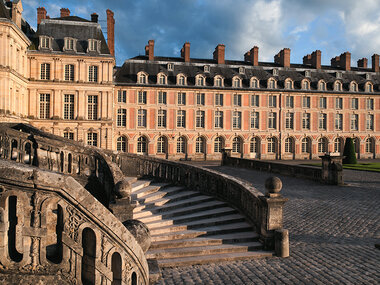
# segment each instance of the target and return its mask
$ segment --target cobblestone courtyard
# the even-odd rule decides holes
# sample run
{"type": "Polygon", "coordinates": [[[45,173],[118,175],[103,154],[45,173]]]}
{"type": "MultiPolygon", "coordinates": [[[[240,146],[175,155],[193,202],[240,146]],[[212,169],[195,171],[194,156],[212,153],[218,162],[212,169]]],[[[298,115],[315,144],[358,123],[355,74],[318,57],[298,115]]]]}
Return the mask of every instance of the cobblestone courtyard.
{"type": "MultiPolygon", "coordinates": [[[[159,284],[308,284],[380,284],[380,250],[375,248],[374,243],[380,243],[380,173],[344,170],[344,179],[347,185],[341,187],[324,185],[317,182],[278,175],[284,184],[282,194],[290,199],[285,206],[284,217],[284,228],[289,230],[290,238],[290,257],[285,259],[275,257],[270,259],[246,261],[168,269],[162,271],[163,278],[159,284]]],[[[270,173],[219,166],[208,166],[209,168],[247,180],[264,193],[264,183],[270,173]]]]}

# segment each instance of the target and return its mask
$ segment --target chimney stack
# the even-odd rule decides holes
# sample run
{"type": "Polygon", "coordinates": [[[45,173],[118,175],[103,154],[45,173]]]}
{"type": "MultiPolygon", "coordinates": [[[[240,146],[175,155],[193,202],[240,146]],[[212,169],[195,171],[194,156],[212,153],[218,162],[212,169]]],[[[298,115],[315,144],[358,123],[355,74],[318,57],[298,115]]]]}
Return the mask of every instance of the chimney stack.
{"type": "Polygon", "coordinates": [[[361,58],[363,59],[359,59],[357,62],[357,66],[360,68],[367,68],[368,66],[368,59],[366,58],[361,58]]]}
{"type": "Polygon", "coordinates": [[[251,62],[253,66],[258,66],[258,58],[259,48],[256,46],[254,46],[251,50],[246,53],[245,52],[244,59],[246,61],[251,62]]]}
{"type": "Polygon", "coordinates": [[[107,41],[108,47],[112,56],[114,56],[115,52],[115,45],[114,30],[115,22],[114,17],[114,13],[109,9],[106,10],[107,16],[107,41]]]}
{"type": "Polygon", "coordinates": [[[37,25],[39,25],[40,24],[42,20],[47,18],[47,12],[45,8],[46,7],[41,7],[37,8],[37,25]]]}
{"type": "Polygon", "coordinates": [[[91,15],[91,22],[98,23],[98,14],[94,13],[92,14],[91,15]]]}
{"type": "Polygon", "coordinates": [[[344,52],[346,53],[342,53],[341,55],[331,59],[331,66],[341,68],[347,71],[350,71],[351,67],[351,53],[349,52],[344,52]]]}
{"type": "Polygon", "coordinates": [[[307,54],[307,55],[303,57],[303,64],[306,65],[311,65],[311,54],[307,54]]]}
{"type": "Polygon", "coordinates": [[[67,8],[61,8],[60,11],[60,15],[61,19],[62,17],[66,17],[70,16],[70,10],[67,8]]]}
{"type": "Polygon", "coordinates": [[[190,62],[190,44],[189,42],[185,42],[181,50],[181,56],[184,60],[186,62],[190,62]]]}
{"type": "Polygon", "coordinates": [[[225,64],[225,45],[221,44],[218,44],[218,45],[213,53],[213,59],[217,61],[218,64],[225,64]]]}
{"type": "Polygon", "coordinates": [[[292,51],[288,48],[283,48],[278,54],[274,56],[274,62],[283,66],[284,67],[290,67],[290,51],[292,51]]]}
{"type": "Polygon", "coordinates": [[[149,40],[148,43],[149,44],[145,46],[145,53],[148,57],[149,61],[153,61],[154,59],[154,40],[149,40]]]}
{"type": "Polygon", "coordinates": [[[375,72],[379,72],[379,56],[378,54],[374,54],[372,57],[372,71],[375,72]]]}

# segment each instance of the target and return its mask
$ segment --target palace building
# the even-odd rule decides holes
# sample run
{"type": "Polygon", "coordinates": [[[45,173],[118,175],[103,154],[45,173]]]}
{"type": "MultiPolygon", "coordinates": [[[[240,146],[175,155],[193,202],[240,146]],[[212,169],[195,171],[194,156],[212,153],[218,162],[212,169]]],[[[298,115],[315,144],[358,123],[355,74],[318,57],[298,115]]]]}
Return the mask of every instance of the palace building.
{"type": "Polygon", "coordinates": [[[259,62],[259,47],[254,47],[244,55],[244,61],[225,60],[225,45],[218,44],[211,59],[196,59],[190,57],[190,43],[184,44],[179,57],[163,57],[154,55],[154,41],[150,40],[145,48],[145,55],[127,59],[121,67],[115,66],[114,49],[114,20],[112,11],[107,10],[107,42],[104,37],[96,14],[92,14],[90,20],[70,15],[70,11],[62,7],[60,18],[50,19],[45,8],[37,8],[38,27],[35,33],[22,18],[22,1],[0,1],[0,35],[1,41],[0,76],[0,102],[1,120],[28,122],[43,130],[98,147],[171,159],[220,159],[223,147],[231,148],[233,156],[263,159],[306,159],[315,158],[327,152],[337,154],[342,153],[345,137],[354,137],[358,158],[380,158],[380,82],[379,55],[373,54],[371,69],[366,58],[359,60],[356,68],[351,65],[351,54],[346,52],[332,59],[329,66],[321,65],[321,51],[317,50],[303,58],[303,64],[290,63],[290,49],[285,48],[275,55],[273,62],[259,62]]]}

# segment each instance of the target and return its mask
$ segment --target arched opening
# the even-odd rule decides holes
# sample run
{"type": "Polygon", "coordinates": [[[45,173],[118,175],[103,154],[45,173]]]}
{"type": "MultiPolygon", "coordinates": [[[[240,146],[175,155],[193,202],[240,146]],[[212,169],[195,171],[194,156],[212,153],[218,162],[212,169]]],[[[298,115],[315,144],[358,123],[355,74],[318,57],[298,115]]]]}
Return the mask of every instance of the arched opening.
{"type": "Polygon", "coordinates": [[[312,148],[311,143],[311,139],[306,137],[302,139],[301,144],[301,152],[304,154],[309,154],[311,156],[312,151],[311,148],[312,148]]]}
{"type": "Polygon", "coordinates": [[[17,211],[17,196],[10,196],[8,199],[8,218],[9,222],[8,237],[8,251],[10,259],[16,262],[20,262],[24,255],[17,250],[17,245],[16,241],[17,237],[16,234],[16,230],[18,222],[17,211]]]}
{"type": "Polygon", "coordinates": [[[27,142],[24,147],[25,153],[24,159],[24,163],[29,164],[31,164],[31,144],[28,142],[27,142]]]}
{"type": "Polygon", "coordinates": [[[96,238],[95,234],[93,230],[89,228],[85,228],[82,233],[82,245],[83,251],[81,277],[82,283],[85,285],[95,285],[95,269],[96,247],[96,238]]]}
{"type": "Polygon", "coordinates": [[[162,136],[158,138],[157,143],[157,153],[159,154],[163,154],[167,153],[167,142],[166,137],[162,136]]]}
{"type": "Polygon", "coordinates": [[[64,172],[64,154],[62,151],[60,154],[60,171],[63,172],[64,172]]]}
{"type": "Polygon", "coordinates": [[[179,137],[177,140],[177,153],[186,154],[187,152],[187,142],[185,137],[179,137]]]}
{"type": "Polygon", "coordinates": [[[119,137],[118,136],[117,143],[117,151],[126,152],[127,152],[127,139],[123,136],[119,137]]]}
{"type": "Polygon", "coordinates": [[[122,277],[122,262],[121,257],[119,253],[115,252],[116,253],[113,253],[111,261],[111,268],[113,276],[113,278],[112,285],[121,285],[122,277]]]}
{"type": "Polygon", "coordinates": [[[285,150],[284,148],[285,153],[290,154],[292,154],[294,157],[295,151],[295,146],[294,139],[291,137],[289,137],[285,139],[285,146],[284,144],[285,150]]]}
{"type": "Polygon", "coordinates": [[[353,138],[353,140],[356,156],[358,158],[360,158],[360,139],[358,138],[353,138]]]}
{"type": "Polygon", "coordinates": [[[374,157],[375,155],[375,139],[373,138],[367,138],[365,142],[365,145],[366,153],[369,153],[373,155],[374,157]]]}
{"type": "Polygon", "coordinates": [[[216,139],[215,137],[214,146],[214,152],[217,153],[221,153],[223,148],[224,148],[224,141],[223,137],[217,137],[216,139]]]}
{"type": "Polygon", "coordinates": [[[70,152],[68,155],[68,173],[71,173],[72,171],[72,155],[70,152]]]}
{"type": "Polygon", "coordinates": [[[268,145],[267,146],[267,150],[268,154],[277,154],[277,138],[275,137],[269,137],[267,140],[268,145]]]}
{"type": "Polygon", "coordinates": [[[242,142],[240,138],[239,137],[235,137],[233,140],[232,145],[232,152],[235,153],[240,153],[241,155],[242,151],[242,142]]]}
{"type": "Polygon", "coordinates": [[[47,218],[47,238],[46,257],[48,260],[56,264],[58,264],[62,262],[63,255],[62,240],[63,224],[64,226],[63,219],[63,211],[61,206],[57,204],[56,209],[49,210],[47,218]],[[55,228],[53,228],[54,226],[55,224],[55,228]]]}
{"type": "Polygon", "coordinates": [[[251,157],[258,158],[259,158],[260,154],[260,147],[261,143],[260,142],[260,138],[256,137],[252,137],[250,141],[250,149],[251,157]]]}
{"type": "Polygon", "coordinates": [[[318,140],[318,153],[327,153],[328,151],[328,142],[326,138],[323,137],[318,140]]]}
{"type": "Polygon", "coordinates": [[[131,285],[137,285],[137,275],[134,271],[131,276],[131,285]]]}
{"type": "Polygon", "coordinates": [[[206,153],[205,146],[205,141],[203,137],[198,137],[196,140],[196,150],[195,150],[197,154],[204,154],[206,153]]]}
{"type": "Polygon", "coordinates": [[[11,160],[17,160],[18,155],[18,151],[17,150],[18,144],[16,140],[12,140],[11,145],[11,160]]]}
{"type": "Polygon", "coordinates": [[[82,161],[81,156],[78,156],[77,168],[76,173],[79,174],[80,174],[81,168],[81,163],[82,161]]]}
{"type": "Polygon", "coordinates": [[[147,141],[145,137],[143,136],[142,136],[138,138],[137,147],[137,153],[140,154],[147,154],[147,141]]]}
{"type": "Polygon", "coordinates": [[[334,141],[334,152],[337,153],[341,154],[343,151],[343,139],[341,138],[335,138],[334,141]]]}

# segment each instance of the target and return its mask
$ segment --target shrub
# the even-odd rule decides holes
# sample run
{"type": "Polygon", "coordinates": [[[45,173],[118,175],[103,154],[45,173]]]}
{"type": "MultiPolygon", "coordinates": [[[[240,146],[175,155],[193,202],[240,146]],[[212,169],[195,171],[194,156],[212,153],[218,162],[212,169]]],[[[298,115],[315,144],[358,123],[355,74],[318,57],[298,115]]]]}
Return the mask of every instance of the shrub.
{"type": "Polygon", "coordinates": [[[343,164],[357,164],[356,154],[355,151],[354,143],[352,138],[346,138],[343,155],[345,157],[343,160],[343,164]]]}

